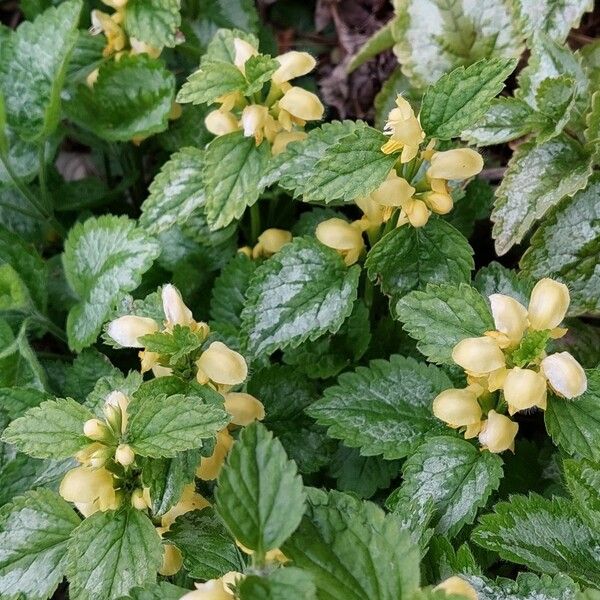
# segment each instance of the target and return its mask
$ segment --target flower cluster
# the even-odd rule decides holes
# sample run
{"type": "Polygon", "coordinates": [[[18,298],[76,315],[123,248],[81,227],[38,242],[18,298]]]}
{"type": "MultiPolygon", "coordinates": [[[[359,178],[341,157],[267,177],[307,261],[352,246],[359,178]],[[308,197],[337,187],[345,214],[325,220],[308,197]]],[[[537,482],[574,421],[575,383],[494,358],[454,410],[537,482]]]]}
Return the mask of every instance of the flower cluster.
{"type": "MultiPolygon", "coordinates": [[[[305,75],[314,69],[316,62],[314,58],[306,52],[291,51],[274,58],[280,65],[271,77],[268,93],[260,101],[257,94],[247,98],[239,91],[226,94],[217,100],[221,107],[209,113],[205,120],[206,127],[213,134],[219,136],[242,129],[245,137],[254,137],[258,146],[266,138],[271,144],[271,150],[274,155],[282,152],[288,143],[306,138],[304,127],[307,121],[321,120],[324,112],[324,107],[316,95],[289,83],[292,79],[305,75]]],[[[239,38],[234,38],[235,51],[234,64],[245,75],[246,62],[258,54],[258,50],[251,43],[239,38]]]]}
{"type": "Polygon", "coordinates": [[[502,413],[505,406],[510,416],[520,411],[535,408],[546,410],[548,389],[560,397],[571,399],[583,394],[587,388],[587,378],[584,370],[568,352],[545,354],[547,341],[563,336],[567,330],[559,327],[566,314],[570,301],[568,288],[562,283],[546,278],[539,281],[532,290],[528,309],[513,298],[502,294],[493,294],[489,298],[496,330],[487,332],[481,337],[464,339],[455,346],[452,353],[453,361],[465,370],[468,386],[463,389],[447,389],[435,398],[433,406],[434,414],[453,428],[464,428],[465,439],[477,436],[483,447],[495,453],[513,448],[518,425],[502,413]],[[487,418],[483,419],[483,406],[490,406],[490,397],[495,392],[501,392],[501,401],[487,412],[487,418]]]}
{"type": "MultiPolygon", "coordinates": [[[[91,13],[92,25],[89,32],[93,35],[105,34],[106,44],[102,54],[106,58],[113,57],[117,60],[125,54],[146,54],[156,59],[162,53],[162,48],[156,48],[127,34],[125,27],[125,13],[128,0],[101,0],[105,4],[116,11],[111,14],[95,9],[91,13]]],[[[93,86],[98,76],[98,68],[88,74],[87,81],[88,85],[93,86]]]]}
{"type": "Polygon", "coordinates": [[[408,101],[399,95],[396,100],[396,106],[389,114],[384,131],[390,138],[382,147],[382,151],[387,154],[400,152],[399,165],[393,168],[384,182],[368,196],[358,199],[356,203],[363,212],[366,229],[373,229],[388,221],[399,208],[397,223],[398,227],[408,223],[415,227],[422,227],[427,223],[431,213],[446,214],[453,208],[453,202],[448,181],[461,181],[477,175],[483,169],[483,160],[480,154],[470,148],[459,148],[443,151],[435,151],[435,145],[433,141],[423,150],[419,150],[425,136],[418,119],[408,101]]]}

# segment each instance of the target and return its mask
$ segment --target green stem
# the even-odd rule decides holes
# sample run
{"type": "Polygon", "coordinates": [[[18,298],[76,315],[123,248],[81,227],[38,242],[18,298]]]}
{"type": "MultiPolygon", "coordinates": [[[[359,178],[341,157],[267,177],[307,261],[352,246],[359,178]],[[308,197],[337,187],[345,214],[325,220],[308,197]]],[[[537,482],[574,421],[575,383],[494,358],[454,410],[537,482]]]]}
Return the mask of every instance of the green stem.
{"type": "Polygon", "coordinates": [[[42,325],[55,337],[65,343],[68,343],[67,337],[64,331],[59,327],[55,323],[45,316],[39,313],[38,312],[34,317],[36,321],[37,321],[42,325]]]}
{"type": "Polygon", "coordinates": [[[6,156],[0,154],[0,160],[3,164],[6,171],[13,184],[21,194],[35,209],[38,213],[52,225],[61,236],[65,237],[67,232],[64,228],[56,219],[39,201],[32,192],[14,172],[8,161],[6,156]]]}
{"type": "Polygon", "coordinates": [[[250,210],[251,232],[251,241],[254,245],[256,243],[261,231],[261,223],[260,210],[257,202],[251,206],[250,210]]]}
{"type": "Polygon", "coordinates": [[[43,140],[38,149],[38,160],[39,164],[38,169],[38,176],[43,203],[48,210],[52,210],[52,204],[48,192],[46,172],[46,160],[45,151],[46,145],[43,140]]]}

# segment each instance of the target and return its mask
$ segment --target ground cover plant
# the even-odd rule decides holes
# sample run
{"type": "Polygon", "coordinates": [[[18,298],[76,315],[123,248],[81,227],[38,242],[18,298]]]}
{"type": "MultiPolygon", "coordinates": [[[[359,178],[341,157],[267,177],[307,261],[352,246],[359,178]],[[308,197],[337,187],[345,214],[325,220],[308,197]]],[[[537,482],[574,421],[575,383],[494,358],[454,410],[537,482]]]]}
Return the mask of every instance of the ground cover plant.
{"type": "Polygon", "coordinates": [[[0,8],[0,57],[0,598],[10,600],[446,600],[599,600],[600,596],[600,47],[595,38],[600,17],[590,0],[455,0],[260,1],[242,0],[21,0],[0,8]]]}

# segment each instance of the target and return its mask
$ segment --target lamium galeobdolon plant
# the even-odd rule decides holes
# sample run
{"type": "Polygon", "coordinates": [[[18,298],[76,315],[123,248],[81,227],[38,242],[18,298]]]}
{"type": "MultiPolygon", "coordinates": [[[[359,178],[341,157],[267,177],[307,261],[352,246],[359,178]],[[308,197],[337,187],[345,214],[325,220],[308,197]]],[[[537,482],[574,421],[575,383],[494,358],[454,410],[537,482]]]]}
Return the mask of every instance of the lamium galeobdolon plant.
{"type": "Polygon", "coordinates": [[[351,60],[342,56],[354,44],[341,27],[351,9],[341,2],[331,17],[342,42],[323,26],[324,6],[313,29],[310,3],[206,2],[167,0],[57,1],[50,3],[23,2],[10,27],[0,26],[0,585],[1,599],[151,600],[597,600],[600,594],[600,291],[598,264],[600,232],[600,65],[589,0],[565,3],[396,1],[392,20],[351,60]],[[356,114],[332,96],[330,65],[341,59],[352,69],[392,44],[400,65],[386,81],[375,81],[374,118],[336,120],[336,110],[356,114]]]}

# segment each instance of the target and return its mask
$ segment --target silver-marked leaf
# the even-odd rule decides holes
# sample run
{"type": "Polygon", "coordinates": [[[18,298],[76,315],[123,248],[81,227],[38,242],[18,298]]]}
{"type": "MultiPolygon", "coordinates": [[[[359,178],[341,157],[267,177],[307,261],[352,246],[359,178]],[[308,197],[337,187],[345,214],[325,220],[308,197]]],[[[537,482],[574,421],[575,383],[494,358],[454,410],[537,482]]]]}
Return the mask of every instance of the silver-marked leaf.
{"type": "Polygon", "coordinates": [[[165,46],[175,46],[176,32],[181,23],[180,8],[181,0],[131,0],[126,4],[125,23],[128,35],[159,49],[165,46]]]}

